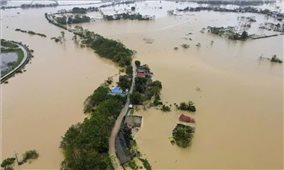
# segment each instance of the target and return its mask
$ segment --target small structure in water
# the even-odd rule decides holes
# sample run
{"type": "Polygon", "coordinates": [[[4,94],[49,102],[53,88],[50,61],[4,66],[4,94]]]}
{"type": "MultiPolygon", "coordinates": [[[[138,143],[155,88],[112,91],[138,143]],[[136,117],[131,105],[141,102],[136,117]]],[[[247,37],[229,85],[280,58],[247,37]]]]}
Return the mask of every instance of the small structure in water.
{"type": "Polygon", "coordinates": [[[195,123],[195,120],[192,118],[183,114],[181,114],[179,118],[179,121],[190,123],[195,123]]]}
{"type": "Polygon", "coordinates": [[[132,115],[128,115],[130,116],[126,116],[125,119],[125,123],[128,127],[132,129],[133,128],[140,128],[142,124],[142,116],[132,115]]]}

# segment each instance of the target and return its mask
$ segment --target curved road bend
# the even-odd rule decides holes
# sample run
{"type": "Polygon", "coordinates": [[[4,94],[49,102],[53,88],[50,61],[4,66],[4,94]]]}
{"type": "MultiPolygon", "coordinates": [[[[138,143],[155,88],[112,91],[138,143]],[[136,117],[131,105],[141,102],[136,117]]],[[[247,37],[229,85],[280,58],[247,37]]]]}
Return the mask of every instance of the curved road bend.
{"type": "Polygon", "coordinates": [[[130,100],[130,94],[132,94],[135,84],[135,77],[136,67],[133,60],[132,65],[133,69],[133,73],[132,82],[127,98],[127,100],[125,106],[124,106],[116,120],[114,127],[113,127],[109,141],[109,155],[111,156],[112,162],[113,165],[115,169],[123,169],[123,168],[120,164],[118,157],[117,159],[115,144],[115,140],[117,136],[121,126],[124,116],[126,115],[129,108],[130,100]]]}
{"type": "Polygon", "coordinates": [[[12,70],[8,73],[2,77],[1,78],[1,83],[3,79],[4,80],[6,80],[4,79],[10,76],[15,73],[18,69],[22,67],[28,58],[28,53],[26,49],[26,48],[21,45],[17,43],[13,43],[17,45],[18,45],[19,48],[23,51],[24,55],[23,59],[22,60],[18,66],[17,66],[12,70]]]}

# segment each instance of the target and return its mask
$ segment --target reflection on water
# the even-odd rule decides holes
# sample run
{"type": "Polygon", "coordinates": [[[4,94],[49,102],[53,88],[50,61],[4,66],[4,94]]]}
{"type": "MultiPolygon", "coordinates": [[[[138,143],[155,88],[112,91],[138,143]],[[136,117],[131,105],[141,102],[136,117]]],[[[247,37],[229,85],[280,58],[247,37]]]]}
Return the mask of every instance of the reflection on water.
{"type": "Polygon", "coordinates": [[[0,58],[0,62],[1,60],[0,64],[1,72],[3,72],[7,70],[8,68],[9,70],[9,65],[14,62],[16,62],[18,57],[17,54],[17,53],[12,52],[10,53],[1,53],[0,58]]]}
{"type": "MultiPolygon", "coordinates": [[[[206,12],[194,13],[187,13],[180,16],[167,17],[167,10],[175,7],[176,2],[140,2],[136,9],[146,15],[157,13],[156,20],[148,22],[142,21],[115,21],[111,22],[99,21],[89,24],[82,24],[83,27],[92,30],[110,38],[119,39],[128,47],[137,51],[136,58],[149,65],[155,73],[155,77],[163,82],[162,101],[172,103],[193,100],[198,110],[193,116],[196,120],[196,132],[191,149],[180,149],[170,144],[171,131],[178,121],[179,112],[175,111],[164,113],[156,110],[138,111],[144,118],[143,126],[136,136],[140,151],[145,154],[154,169],[221,168],[225,169],[234,168],[281,168],[283,159],[282,155],[283,133],[282,120],[283,66],[264,61],[260,62],[259,57],[271,57],[275,54],[283,59],[283,37],[279,36],[271,38],[244,42],[234,42],[206,33],[202,34],[200,30],[208,25],[215,26],[236,26],[238,22],[238,16],[252,16],[252,14],[239,14],[206,12]],[[190,49],[183,49],[179,46],[184,43],[189,44],[190,49]],[[198,48],[194,45],[198,43],[202,45],[198,48]],[[154,8],[162,5],[162,9],[154,8]],[[153,43],[148,43],[144,40],[149,40],[153,43]],[[173,49],[179,47],[178,51],[173,49]]],[[[3,85],[3,145],[4,157],[9,156],[15,152],[21,153],[29,149],[37,149],[41,158],[25,168],[54,168],[58,169],[62,156],[58,148],[61,137],[70,125],[80,121],[84,118],[82,111],[84,99],[109,76],[115,74],[118,70],[110,62],[103,60],[95,55],[92,50],[80,48],[72,42],[72,34],[66,33],[66,42],[58,45],[49,39],[53,36],[59,36],[62,30],[48,23],[44,18],[44,12],[50,12],[62,8],[48,9],[16,10],[6,10],[3,14],[3,36],[7,39],[22,41],[30,46],[35,52],[32,64],[26,66],[28,71],[11,79],[7,85],[3,85]],[[15,32],[14,28],[20,28],[46,34],[47,38],[35,37],[15,32]],[[19,11],[20,15],[15,14],[19,11]]],[[[254,15],[257,21],[252,26],[248,33],[269,33],[258,29],[258,25],[268,19],[260,15],[254,15]]],[[[111,11],[112,7],[103,10],[111,11]]],[[[116,8],[125,8],[121,6],[116,8]]]]}

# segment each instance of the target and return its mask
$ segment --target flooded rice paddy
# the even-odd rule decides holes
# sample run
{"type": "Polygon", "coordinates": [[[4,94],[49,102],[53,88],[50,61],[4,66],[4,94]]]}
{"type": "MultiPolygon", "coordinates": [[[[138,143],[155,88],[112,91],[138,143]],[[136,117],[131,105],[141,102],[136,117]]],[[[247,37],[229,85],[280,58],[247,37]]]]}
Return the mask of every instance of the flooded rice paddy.
{"type": "MultiPolygon", "coordinates": [[[[271,58],[274,54],[283,59],[283,36],[257,40],[249,40],[245,42],[235,41],[230,41],[224,38],[200,32],[203,27],[212,26],[237,26],[239,23],[238,16],[255,16],[257,22],[248,30],[249,34],[270,34],[274,32],[258,30],[258,25],[270,20],[263,16],[254,14],[245,14],[206,12],[182,13],[176,16],[167,16],[167,10],[182,6],[186,7],[183,3],[151,1],[136,3],[137,11],[149,15],[156,15],[155,21],[107,21],[98,20],[93,23],[79,24],[85,28],[94,31],[107,37],[119,40],[131,49],[137,52],[135,58],[149,65],[154,73],[154,78],[159,80],[163,83],[162,100],[171,104],[191,100],[196,104],[197,112],[192,115],[196,120],[196,131],[192,146],[188,149],[181,149],[169,142],[172,130],[178,122],[179,111],[164,113],[154,109],[146,110],[140,110],[135,113],[143,116],[143,126],[135,136],[139,149],[147,158],[154,169],[282,169],[283,162],[283,65],[270,63],[266,60],[260,60],[259,56],[271,58]],[[191,46],[186,50],[180,46],[184,43],[191,46]],[[197,43],[202,45],[196,48],[197,43]],[[178,46],[178,50],[173,49],[178,46]]],[[[48,23],[44,17],[44,12],[54,12],[60,8],[32,9],[26,10],[14,9],[2,11],[2,34],[4,38],[10,40],[21,41],[35,51],[34,57],[26,67],[26,72],[10,79],[8,84],[1,85],[2,93],[3,146],[2,150],[5,157],[31,149],[36,149],[41,156],[31,164],[20,167],[24,169],[30,168],[45,169],[59,169],[62,156],[59,147],[60,141],[68,127],[84,119],[83,108],[83,102],[87,96],[110,76],[118,73],[118,68],[109,61],[99,57],[91,50],[81,47],[72,40],[72,35],[66,32],[65,36],[66,40],[63,44],[55,44],[49,37],[58,36],[62,30],[48,23]],[[13,31],[20,28],[46,34],[48,38],[32,36],[13,31]]],[[[122,10],[130,6],[119,6],[115,10],[122,10]]],[[[103,10],[107,12],[114,11],[113,6],[103,10]]]]}
{"type": "Polygon", "coordinates": [[[1,59],[0,68],[1,66],[1,72],[3,72],[9,70],[10,67],[8,66],[12,63],[16,62],[18,58],[18,57],[17,53],[11,52],[9,53],[3,53],[0,55],[1,59]]]}

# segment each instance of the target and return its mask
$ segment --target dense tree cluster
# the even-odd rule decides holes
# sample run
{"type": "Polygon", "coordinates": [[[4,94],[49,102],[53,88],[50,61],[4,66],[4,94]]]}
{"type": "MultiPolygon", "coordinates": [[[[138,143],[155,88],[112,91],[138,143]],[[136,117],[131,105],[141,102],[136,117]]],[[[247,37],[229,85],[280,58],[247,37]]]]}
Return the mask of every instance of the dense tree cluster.
{"type": "Polygon", "coordinates": [[[129,90],[131,85],[132,79],[129,75],[123,75],[119,77],[119,79],[118,86],[124,91],[126,91],[127,88],[129,90]]]}
{"type": "Polygon", "coordinates": [[[189,101],[188,103],[182,102],[178,105],[176,105],[177,109],[185,111],[194,112],[196,111],[196,107],[194,106],[193,102],[189,101]]]}
{"type": "Polygon", "coordinates": [[[139,105],[144,103],[142,102],[149,100],[154,99],[154,102],[156,99],[160,100],[160,92],[162,88],[162,85],[160,81],[156,80],[157,81],[152,81],[151,78],[136,77],[135,80],[135,86],[134,91],[130,97],[132,103],[139,105]]]}
{"type": "Polygon", "coordinates": [[[23,164],[28,162],[29,161],[36,159],[40,156],[39,155],[36,150],[28,150],[30,151],[26,151],[22,156],[22,158],[16,157],[17,156],[13,157],[7,158],[2,161],[1,166],[5,170],[11,170],[15,169],[13,167],[15,163],[16,160],[19,166],[23,164]]]}
{"type": "Polygon", "coordinates": [[[1,165],[2,169],[3,167],[5,170],[14,169],[12,168],[14,163],[16,159],[17,158],[11,157],[13,158],[7,158],[2,161],[1,165]]]}
{"type": "Polygon", "coordinates": [[[82,14],[86,14],[87,13],[87,9],[85,8],[73,7],[75,8],[72,8],[71,12],[74,13],[82,14]]]}
{"type": "Polygon", "coordinates": [[[138,13],[137,14],[125,13],[120,13],[122,14],[109,15],[105,15],[102,17],[106,20],[127,20],[125,19],[132,20],[151,20],[152,18],[148,16],[144,16],[138,13]]]}
{"type": "Polygon", "coordinates": [[[103,102],[111,98],[114,98],[123,102],[123,104],[126,100],[126,98],[121,96],[114,96],[110,94],[110,90],[109,88],[104,86],[100,86],[94,91],[92,95],[91,95],[85,100],[84,105],[84,113],[91,113],[97,110],[99,105],[103,102]]]}
{"type": "Polygon", "coordinates": [[[277,55],[273,55],[273,56],[270,61],[276,63],[282,63],[282,60],[277,57],[277,55]]]}
{"type": "Polygon", "coordinates": [[[177,124],[177,125],[174,129],[172,133],[174,141],[178,146],[184,148],[188,147],[191,143],[191,139],[192,141],[194,131],[195,131],[193,127],[181,124],[177,124]]]}
{"type": "Polygon", "coordinates": [[[275,3],[275,1],[271,0],[256,0],[250,1],[252,0],[228,0],[230,1],[226,0],[214,0],[206,1],[205,1],[196,0],[192,2],[195,2],[199,4],[203,4],[216,5],[235,5],[246,6],[250,6],[261,5],[271,3],[275,3]]]}
{"type": "Polygon", "coordinates": [[[248,6],[246,7],[240,7],[232,9],[231,8],[227,8],[212,6],[200,6],[193,8],[187,7],[183,9],[177,9],[177,11],[182,12],[193,12],[206,11],[223,12],[243,13],[253,13],[266,15],[277,19],[281,21],[283,20],[284,16],[284,14],[280,12],[276,12],[268,9],[261,9],[253,7],[248,6]]]}
{"type": "Polygon", "coordinates": [[[74,24],[83,23],[90,22],[91,18],[89,16],[83,15],[77,15],[67,16],[63,15],[65,16],[55,17],[55,19],[57,22],[58,23],[63,25],[70,24],[74,24]]]}
{"type": "Polygon", "coordinates": [[[102,36],[89,31],[85,31],[87,32],[81,36],[83,39],[82,43],[90,47],[95,50],[96,53],[103,57],[110,59],[114,62],[119,64],[121,66],[127,66],[131,65],[133,51],[127,48],[120,42],[110,39],[105,38],[102,36]]]}
{"type": "Polygon", "coordinates": [[[241,34],[236,32],[234,28],[232,27],[212,27],[208,26],[208,31],[212,33],[213,34],[215,34],[221,36],[225,36],[232,40],[241,40],[245,41],[246,40],[250,37],[248,33],[245,31],[244,30],[241,34]]]}
{"type": "Polygon", "coordinates": [[[48,37],[46,35],[41,33],[37,33],[33,31],[28,31],[17,28],[16,30],[15,28],[15,31],[25,33],[27,33],[31,35],[37,35],[43,37],[48,37]]]}
{"type": "Polygon", "coordinates": [[[100,87],[95,90],[93,94],[89,97],[88,108],[96,108],[94,109],[90,109],[90,117],[86,119],[81,123],[74,125],[68,129],[63,138],[61,144],[65,158],[65,159],[62,163],[62,169],[70,170],[74,170],[107,169],[113,169],[110,157],[109,158],[108,152],[109,148],[108,143],[109,137],[115,121],[121,110],[123,105],[123,101],[119,96],[107,95],[107,87],[100,87]]]}
{"type": "Polygon", "coordinates": [[[19,47],[15,44],[11,42],[4,39],[1,39],[1,47],[5,46],[3,47],[13,48],[17,48],[19,47]]]}
{"type": "Polygon", "coordinates": [[[36,150],[28,150],[30,151],[26,151],[23,155],[23,158],[22,159],[19,163],[19,165],[23,164],[29,161],[29,160],[36,159],[40,156],[39,155],[36,150]]]}

